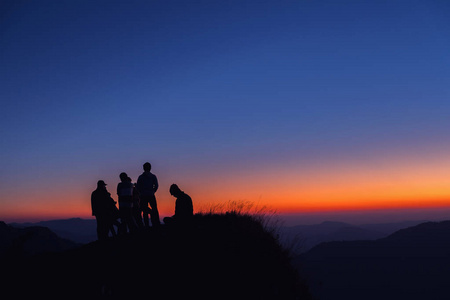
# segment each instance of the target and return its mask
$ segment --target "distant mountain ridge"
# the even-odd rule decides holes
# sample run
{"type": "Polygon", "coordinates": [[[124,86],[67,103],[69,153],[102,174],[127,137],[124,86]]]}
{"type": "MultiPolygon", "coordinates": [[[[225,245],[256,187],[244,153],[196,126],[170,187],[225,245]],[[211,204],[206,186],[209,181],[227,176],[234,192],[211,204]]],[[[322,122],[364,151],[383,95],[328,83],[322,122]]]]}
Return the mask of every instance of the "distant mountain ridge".
{"type": "MultiPolygon", "coordinates": [[[[340,222],[326,221],[319,224],[309,225],[300,225],[288,227],[281,227],[279,231],[283,244],[287,247],[291,247],[292,241],[296,241],[296,246],[300,248],[294,250],[299,253],[304,253],[320,243],[333,241],[373,240],[385,237],[398,230],[426,222],[422,220],[420,221],[409,221],[394,223],[356,225],[340,222]]],[[[97,239],[96,230],[96,219],[69,218],[71,219],[62,219],[36,222],[32,223],[9,223],[12,227],[22,228],[36,226],[47,227],[61,237],[81,244],[92,242],[97,239]]]]}
{"type": "Polygon", "coordinates": [[[298,245],[296,251],[298,253],[304,253],[316,246],[324,242],[337,241],[375,240],[385,237],[401,229],[427,222],[428,221],[407,221],[395,223],[368,224],[360,225],[356,225],[340,222],[325,221],[319,224],[309,225],[300,225],[288,227],[282,227],[280,230],[283,242],[288,247],[292,241],[296,241],[298,245]]]}
{"type": "Polygon", "coordinates": [[[36,226],[46,227],[53,231],[59,236],[63,238],[68,239],[77,243],[83,244],[95,241],[97,239],[96,230],[96,219],[91,219],[72,218],[68,219],[60,219],[56,220],[42,221],[34,223],[26,222],[28,223],[14,223],[8,224],[14,227],[21,228],[36,226]]]}
{"type": "Polygon", "coordinates": [[[9,259],[13,257],[26,257],[49,252],[60,252],[75,248],[79,245],[67,239],[61,238],[54,233],[49,228],[40,226],[34,226],[23,228],[16,228],[0,221],[0,253],[1,257],[9,259]]]}
{"type": "Polygon", "coordinates": [[[450,299],[450,292],[448,288],[448,283],[450,279],[450,220],[441,222],[429,222],[397,231],[387,237],[372,241],[346,241],[322,243],[304,254],[298,256],[295,262],[303,275],[307,278],[314,296],[323,300],[332,299],[406,299],[410,300],[421,299],[450,299]]]}

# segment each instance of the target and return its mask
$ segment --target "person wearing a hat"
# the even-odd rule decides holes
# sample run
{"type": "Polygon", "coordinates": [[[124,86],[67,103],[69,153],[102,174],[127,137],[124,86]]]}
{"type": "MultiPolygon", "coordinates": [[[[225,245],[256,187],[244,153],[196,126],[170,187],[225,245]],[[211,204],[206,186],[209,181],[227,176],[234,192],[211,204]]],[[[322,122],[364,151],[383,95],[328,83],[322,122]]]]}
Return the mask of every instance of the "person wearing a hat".
{"type": "Polygon", "coordinates": [[[96,217],[97,223],[97,235],[99,240],[103,240],[107,238],[110,230],[113,236],[116,235],[113,226],[117,220],[118,215],[118,211],[116,206],[116,202],[111,198],[111,194],[106,190],[106,183],[102,180],[97,181],[97,189],[92,192],[91,197],[91,201],[92,215],[96,217]]]}

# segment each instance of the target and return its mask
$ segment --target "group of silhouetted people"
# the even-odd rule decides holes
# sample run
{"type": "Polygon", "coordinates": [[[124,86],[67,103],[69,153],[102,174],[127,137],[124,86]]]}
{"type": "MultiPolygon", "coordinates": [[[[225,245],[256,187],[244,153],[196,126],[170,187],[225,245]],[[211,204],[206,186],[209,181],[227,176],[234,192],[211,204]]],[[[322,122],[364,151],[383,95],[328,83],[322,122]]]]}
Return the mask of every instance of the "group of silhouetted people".
{"type": "MultiPolygon", "coordinates": [[[[123,171],[119,176],[121,181],[117,186],[117,191],[119,208],[117,208],[116,203],[107,190],[106,183],[102,180],[97,181],[97,189],[92,192],[91,199],[92,215],[96,217],[97,223],[97,234],[99,241],[108,238],[110,231],[112,236],[129,232],[133,232],[139,229],[150,227],[150,220],[153,228],[160,226],[160,219],[155,194],[159,187],[157,177],[151,173],[151,164],[147,161],[143,166],[144,171],[138,178],[136,184],[132,184],[132,179],[123,171]],[[116,226],[118,233],[116,233],[114,226],[116,226]]],[[[176,198],[175,209],[175,215],[164,218],[164,224],[175,224],[173,223],[186,224],[193,218],[193,208],[192,199],[175,184],[172,184],[170,188],[170,194],[176,198]]]]}

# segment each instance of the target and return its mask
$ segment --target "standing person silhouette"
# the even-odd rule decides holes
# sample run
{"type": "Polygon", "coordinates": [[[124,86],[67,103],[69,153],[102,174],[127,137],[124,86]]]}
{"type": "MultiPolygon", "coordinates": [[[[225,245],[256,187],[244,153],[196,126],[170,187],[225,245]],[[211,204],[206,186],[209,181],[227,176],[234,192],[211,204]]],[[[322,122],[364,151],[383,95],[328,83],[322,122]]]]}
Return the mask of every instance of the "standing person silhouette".
{"type": "Polygon", "coordinates": [[[102,180],[97,181],[97,189],[92,192],[91,197],[91,201],[92,215],[96,217],[97,225],[97,236],[99,240],[105,240],[108,236],[110,230],[113,236],[116,234],[112,225],[117,223],[118,212],[117,211],[116,202],[111,198],[111,194],[106,190],[106,183],[102,180]]]}
{"type": "Polygon", "coordinates": [[[133,187],[132,196],[133,205],[132,209],[132,213],[134,221],[138,228],[143,228],[142,216],[141,215],[142,212],[140,208],[140,198],[138,190],[137,192],[136,184],[131,182],[133,181],[132,180],[129,176],[127,180],[131,183],[133,187]]]}
{"type": "Polygon", "coordinates": [[[122,225],[121,229],[121,233],[127,233],[127,227],[130,232],[135,230],[136,226],[134,222],[132,211],[133,205],[133,185],[127,174],[123,171],[119,176],[121,180],[117,187],[117,192],[119,199],[119,211],[122,225]]]}
{"type": "Polygon", "coordinates": [[[151,164],[147,161],[143,166],[144,171],[138,178],[136,186],[139,192],[140,196],[141,205],[141,209],[143,213],[144,222],[145,226],[149,227],[148,209],[149,211],[148,205],[150,205],[150,215],[152,226],[159,226],[160,222],[156,199],[155,194],[159,187],[157,177],[151,173],[151,164]]]}

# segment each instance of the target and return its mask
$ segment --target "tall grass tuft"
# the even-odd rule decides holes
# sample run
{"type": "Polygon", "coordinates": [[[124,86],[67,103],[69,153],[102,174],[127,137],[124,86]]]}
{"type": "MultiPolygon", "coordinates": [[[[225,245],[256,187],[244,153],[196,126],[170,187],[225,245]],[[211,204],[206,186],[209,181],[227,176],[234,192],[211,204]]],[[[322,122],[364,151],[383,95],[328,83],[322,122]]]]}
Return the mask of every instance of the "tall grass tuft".
{"type": "Polygon", "coordinates": [[[280,219],[278,218],[276,210],[266,206],[257,205],[254,202],[241,200],[238,201],[230,201],[223,203],[218,203],[206,205],[200,208],[197,214],[202,216],[211,215],[233,215],[250,218],[257,222],[261,224],[265,230],[272,234],[274,237],[279,238],[279,230],[282,223],[280,219]]]}

